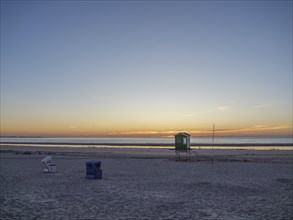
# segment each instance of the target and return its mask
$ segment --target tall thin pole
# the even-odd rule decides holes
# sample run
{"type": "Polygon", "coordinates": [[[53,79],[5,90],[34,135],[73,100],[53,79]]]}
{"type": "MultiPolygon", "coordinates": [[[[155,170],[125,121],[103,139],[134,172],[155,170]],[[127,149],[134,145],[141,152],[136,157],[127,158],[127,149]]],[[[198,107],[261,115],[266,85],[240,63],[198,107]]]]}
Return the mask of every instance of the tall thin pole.
{"type": "Polygon", "coordinates": [[[213,128],[212,141],[212,165],[214,162],[214,149],[213,151],[214,145],[214,138],[215,128],[215,124],[213,124],[213,128]]]}

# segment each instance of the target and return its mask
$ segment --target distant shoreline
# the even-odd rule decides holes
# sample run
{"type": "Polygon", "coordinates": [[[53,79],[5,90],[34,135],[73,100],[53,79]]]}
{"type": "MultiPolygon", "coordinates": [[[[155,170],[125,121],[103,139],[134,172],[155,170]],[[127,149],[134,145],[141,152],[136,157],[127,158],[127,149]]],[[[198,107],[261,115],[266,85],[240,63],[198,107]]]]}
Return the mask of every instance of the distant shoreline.
{"type": "MultiPolygon", "coordinates": [[[[0,144],[19,144],[40,145],[79,145],[84,146],[82,145],[92,146],[96,146],[94,145],[101,146],[105,145],[108,146],[166,146],[166,147],[170,146],[174,146],[174,144],[168,143],[91,143],[87,142],[83,143],[69,142],[7,142],[3,141],[5,142],[0,142],[0,144]]],[[[289,147],[292,146],[293,148],[293,143],[213,143],[215,144],[207,143],[191,143],[190,146],[199,147],[204,146],[202,147],[209,146],[221,146],[225,147],[234,146],[239,147],[260,146],[285,146],[289,147]]]]}

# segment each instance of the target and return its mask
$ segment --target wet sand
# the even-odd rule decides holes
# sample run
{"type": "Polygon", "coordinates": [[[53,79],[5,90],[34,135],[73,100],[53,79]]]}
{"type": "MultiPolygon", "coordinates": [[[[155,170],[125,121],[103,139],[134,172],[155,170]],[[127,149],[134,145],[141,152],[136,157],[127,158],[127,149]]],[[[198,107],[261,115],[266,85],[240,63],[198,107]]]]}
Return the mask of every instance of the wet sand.
{"type": "Polygon", "coordinates": [[[1,146],[0,163],[1,185],[1,219],[293,219],[293,200],[292,151],[214,150],[197,150],[192,152],[190,162],[180,161],[175,161],[174,151],[167,149],[138,149],[100,148],[90,147],[86,148],[24,147],[1,146]],[[91,180],[85,179],[85,162],[93,159],[102,161],[103,176],[102,180],[91,180]],[[42,173],[44,167],[40,160],[50,154],[57,167],[57,173],[42,173]],[[214,157],[214,164],[210,163],[212,153],[214,157]]]}

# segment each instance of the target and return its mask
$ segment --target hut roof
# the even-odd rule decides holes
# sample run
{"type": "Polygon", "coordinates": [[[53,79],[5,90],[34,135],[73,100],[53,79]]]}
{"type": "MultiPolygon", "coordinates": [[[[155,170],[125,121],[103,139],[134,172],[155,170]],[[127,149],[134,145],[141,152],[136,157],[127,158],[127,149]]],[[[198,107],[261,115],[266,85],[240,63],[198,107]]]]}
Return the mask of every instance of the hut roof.
{"type": "Polygon", "coordinates": [[[174,136],[183,135],[181,136],[186,136],[187,137],[192,135],[189,134],[184,132],[180,132],[178,133],[174,136]]]}

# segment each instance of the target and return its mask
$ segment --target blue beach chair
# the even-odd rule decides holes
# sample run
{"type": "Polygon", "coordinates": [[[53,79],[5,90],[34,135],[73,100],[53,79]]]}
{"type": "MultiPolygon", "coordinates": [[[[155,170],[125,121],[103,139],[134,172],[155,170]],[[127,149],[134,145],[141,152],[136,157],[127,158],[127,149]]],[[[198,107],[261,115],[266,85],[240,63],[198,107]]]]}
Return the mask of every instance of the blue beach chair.
{"type": "Polygon", "coordinates": [[[102,172],[101,165],[101,161],[89,161],[87,162],[86,163],[86,174],[85,178],[88,179],[102,179],[102,172]]]}

